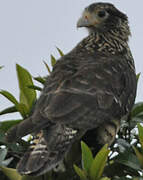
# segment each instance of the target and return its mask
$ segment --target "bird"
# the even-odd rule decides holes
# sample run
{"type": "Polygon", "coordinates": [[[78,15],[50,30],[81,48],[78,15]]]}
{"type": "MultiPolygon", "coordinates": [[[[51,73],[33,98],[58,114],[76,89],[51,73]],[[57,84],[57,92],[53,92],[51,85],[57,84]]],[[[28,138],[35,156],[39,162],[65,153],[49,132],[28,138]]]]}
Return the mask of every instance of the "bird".
{"type": "Polygon", "coordinates": [[[77,27],[80,28],[85,27],[88,31],[88,36],[82,40],[69,52],[60,58],[54,66],[50,76],[48,76],[43,89],[39,98],[37,101],[32,114],[27,118],[17,125],[13,127],[7,132],[6,137],[8,142],[18,141],[22,137],[31,133],[40,133],[38,141],[33,145],[29,149],[21,159],[17,166],[17,169],[20,174],[38,176],[53,169],[61,163],[71,148],[74,142],[83,138],[87,143],[95,140],[98,144],[102,146],[107,143],[110,146],[113,142],[120,126],[120,122],[123,117],[129,114],[135,102],[137,83],[134,61],[128,42],[131,34],[127,15],[116,8],[113,4],[109,3],[97,2],[99,3],[93,3],[86,7],[83,12],[77,23],[77,27]]]}

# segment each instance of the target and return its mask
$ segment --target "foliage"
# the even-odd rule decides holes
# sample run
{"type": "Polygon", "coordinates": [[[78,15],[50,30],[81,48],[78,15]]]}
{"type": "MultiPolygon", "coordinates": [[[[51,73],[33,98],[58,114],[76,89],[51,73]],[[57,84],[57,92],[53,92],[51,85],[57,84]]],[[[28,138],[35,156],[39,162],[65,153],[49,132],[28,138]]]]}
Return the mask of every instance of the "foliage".
{"type": "MultiPolygon", "coordinates": [[[[37,99],[37,95],[36,91],[41,91],[45,82],[47,77],[42,77],[38,76],[33,78],[31,74],[24,68],[17,64],[16,67],[17,74],[19,87],[19,100],[16,99],[13,94],[5,90],[1,90],[0,94],[9,100],[13,104],[10,106],[3,110],[1,110],[0,115],[18,112],[20,113],[21,117],[20,119],[9,120],[0,122],[0,179],[4,180],[59,180],[65,179],[66,180],[79,180],[77,179],[86,180],[119,180],[129,180],[127,179],[139,180],[143,179],[143,129],[142,125],[143,121],[143,102],[137,102],[134,106],[131,112],[128,116],[123,118],[121,123],[121,127],[115,142],[109,149],[106,144],[94,157],[90,148],[82,140],[81,144],[81,148],[77,145],[79,145],[78,141],[73,147],[71,151],[67,156],[65,160],[67,168],[66,172],[60,173],[51,172],[42,176],[36,177],[25,176],[21,176],[16,170],[16,165],[20,158],[27,149],[29,145],[33,143],[33,136],[31,136],[26,140],[20,139],[17,143],[13,143],[9,144],[5,141],[5,134],[8,129],[24,120],[26,117],[30,116],[33,110],[35,103],[37,99]],[[80,153],[81,155],[81,163],[77,160],[80,159],[80,153]],[[82,151],[82,153],[80,152],[80,148],[82,151]],[[34,83],[39,83],[38,85],[34,83]]],[[[56,58],[51,54],[51,65],[54,66],[56,62],[56,58]]],[[[44,64],[49,74],[51,73],[51,69],[44,60],[44,64]]],[[[61,51],[58,47],[57,49],[61,57],[65,54],[61,51]]],[[[140,74],[138,74],[136,79],[139,79],[140,74]]],[[[0,65],[0,70],[2,67],[0,65]]]]}
{"type": "Polygon", "coordinates": [[[80,177],[81,180],[85,180],[87,179],[92,180],[96,180],[101,179],[101,177],[107,161],[108,155],[110,151],[108,148],[108,145],[105,145],[97,154],[95,158],[94,159],[91,151],[87,145],[83,142],[81,142],[82,156],[82,168],[81,170],[78,166],[74,165],[74,168],[76,172],[80,177]]]}
{"type": "Polygon", "coordinates": [[[4,68],[2,67],[4,66],[0,66],[0,69],[4,68]]]}

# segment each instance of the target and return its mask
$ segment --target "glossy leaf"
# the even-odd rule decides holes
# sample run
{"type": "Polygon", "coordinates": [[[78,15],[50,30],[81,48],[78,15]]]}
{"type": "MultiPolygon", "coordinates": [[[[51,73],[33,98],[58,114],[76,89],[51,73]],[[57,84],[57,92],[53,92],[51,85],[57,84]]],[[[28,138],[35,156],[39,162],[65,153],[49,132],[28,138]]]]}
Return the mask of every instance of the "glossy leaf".
{"type": "Polygon", "coordinates": [[[123,152],[128,149],[132,147],[131,146],[125,139],[118,138],[116,142],[117,142],[119,150],[121,151],[119,152],[123,152]]]}
{"type": "Polygon", "coordinates": [[[104,177],[99,180],[110,180],[110,178],[106,177],[104,177]]]}
{"type": "Polygon", "coordinates": [[[33,85],[33,83],[32,78],[30,74],[27,70],[20,66],[21,65],[16,64],[17,75],[18,77],[20,92],[20,103],[25,105],[28,108],[24,111],[26,111],[28,110],[27,114],[28,113],[31,111],[32,106],[36,99],[36,91],[32,89],[28,88],[28,86],[33,85]]]}
{"type": "Polygon", "coordinates": [[[1,90],[0,93],[2,95],[5,97],[15,105],[17,106],[15,107],[17,107],[19,103],[18,102],[14,96],[9,92],[4,90],[1,90]]]}
{"type": "MultiPolygon", "coordinates": [[[[0,94],[1,94],[14,104],[18,112],[24,117],[25,117],[25,113],[27,113],[28,109],[26,106],[27,105],[23,105],[17,101],[15,97],[10,93],[8,91],[2,90],[1,92],[0,90],[0,94]]],[[[7,111],[7,109],[3,110],[6,111],[7,111]]]]}
{"type": "Polygon", "coordinates": [[[23,120],[7,120],[9,121],[4,121],[0,122],[0,131],[6,132],[8,129],[17,124],[21,122],[23,120]]]}
{"type": "Polygon", "coordinates": [[[127,151],[123,153],[120,153],[117,157],[116,159],[115,157],[115,162],[117,162],[129,167],[133,169],[138,171],[139,169],[140,171],[140,166],[139,162],[137,158],[132,152],[133,151],[127,151]]]}
{"type": "Polygon", "coordinates": [[[37,176],[39,177],[33,176],[35,177],[31,176],[22,176],[20,180],[53,180],[50,178],[51,179],[43,177],[45,175],[41,176],[37,176]]]}
{"type": "MultiPolygon", "coordinates": [[[[23,117],[24,117],[23,111],[24,111],[20,104],[19,103],[13,95],[7,91],[3,90],[1,92],[0,90],[0,94],[1,94],[14,104],[18,112],[20,112],[23,117]]],[[[3,110],[6,111],[7,111],[7,109],[3,110]]]]}
{"type": "Polygon", "coordinates": [[[130,176],[129,178],[127,177],[116,177],[111,180],[131,180],[130,176]]]}
{"type": "Polygon", "coordinates": [[[143,111],[139,113],[136,117],[141,118],[143,121],[143,111]]]}
{"type": "Polygon", "coordinates": [[[43,61],[50,75],[51,71],[50,68],[46,62],[44,61],[43,61]]]}
{"type": "Polygon", "coordinates": [[[140,103],[136,103],[133,108],[131,114],[132,117],[134,117],[138,115],[139,113],[143,112],[143,102],[138,102],[140,103]]]}
{"type": "Polygon", "coordinates": [[[139,73],[136,75],[137,81],[137,83],[140,77],[141,73],[139,73]]]}
{"type": "Polygon", "coordinates": [[[87,145],[82,141],[81,143],[82,155],[82,168],[88,172],[90,168],[93,161],[93,156],[91,151],[87,145]]]}
{"type": "Polygon", "coordinates": [[[51,63],[52,67],[56,64],[56,60],[54,56],[52,54],[51,57],[51,63]]]}
{"type": "Polygon", "coordinates": [[[0,66],[0,70],[1,69],[5,66],[0,66]]]}
{"type": "Polygon", "coordinates": [[[89,174],[91,179],[94,180],[101,178],[104,168],[105,167],[109,152],[111,151],[108,149],[108,145],[106,144],[97,154],[93,161],[93,162],[91,166],[89,174]]]}
{"type": "Polygon", "coordinates": [[[0,115],[8,114],[11,113],[18,112],[17,108],[15,107],[17,106],[12,106],[10,107],[5,109],[0,112],[0,115]]]}
{"type": "Polygon", "coordinates": [[[10,180],[43,180],[43,176],[36,177],[30,176],[22,176],[18,173],[16,169],[4,167],[2,166],[0,166],[0,167],[2,171],[9,179],[10,180]]]}
{"type": "Polygon", "coordinates": [[[138,115],[135,117],[131,118],[130,124],[130,128],[133,129],[135,128],[138,123],[143,123],[143,118],[138,115]]]}
{"type": "Polygon", "coordinates": [[[28,108],[25,104],[21,103],[19,103],[18,109],[24,119],[25,118],[27,117],[29,113],[29,109],[28,108]]]}
{"type": "Polygon", "coordinates": [[[138,151],[138,149],[133,146],[133,148],[139,161],[142,168],[143,168],[143,154],[138,151]]]}
{"type": "Polygon", "coordinates": [[[108,177],[116,177],[114,176],[118,177],[121,177],[129,175],[132,176],[137,176],[139,175],[138,171],[134,170],[131,168],[122,164],[118,163],[113,161],[114,162],[109,162],[107,166],[106,166],[104,170],[104,174],[108,177]]]}
{"type": "Polygon", "coordinates": [[[16,169],[4,167],[2,166],[0,166],[0,168],[5,175],[11,180],[21,180],[22,176],[16,171],[16,169]]]}
{"type": "Polygon", "coordinates": [[[34,79],[43,85],[46,81],[46,79],[39,76],[40,77],[34,77],[34,79]]]}
{"type": "Polygon", "coordinates": [[[11,150],[13,150],[11,151],[16,153],[19,152],[24,152],[25,150],[25,148],[27,148],[29,144],[29,143],[26,142],[22,140],[21,139],[19,144],[17,143],[7,143],[5,137],[5,131],[4,133],[1,129],[0,132],[0,144],[3,144],[4,145],[11,150]],[[23,142],[22,144],[21,146],[21,142],[23,142]]]}
{"type": "Polygon", "coordinates": [[[7,149],[5,148],[1,149],[0,150],[0,163],[4,160],[7,154],[7,149]]]}
{"type": "Polygon", "coordinates": [[[134,180],[143,180],[143,177],[136,177],[134,178],[132,179],[134,180]]]}
{"type": "Polygon", "coordinates": [[[81,180],[87,180],[87,178],[85,172],[77,166],[75,165],[74,164],[74,169],[76,173],[77,173],[81,180]]]}
{"type": "Polygon", "coordinates": [[[140,124],[136,125],[138,126],[139,135],[137,136],[139,136],[139,140],[143,150],[143,128],[140,124]]]}
{"type": "Polygon", "coordinates": [[[14,158],[12,157],[10,158],[9,158],[1,162],[0,163],[1,166],[8,166],[14,158]]]}
{"type": "Polygon", "coordinates": [[[38,91],[42,91],[42,88],[38,86],[32,85],[30,86],[28,86],[28,88],[33,89],[38,91]]]}
{"type": "Polygon", "coordinates": [[[1,129],[0,134],[0,142],[1,144],[5,144],[5,131],[4,133],[1,129]]]}
{"type": "Polygon", "coordinates": [[[65,55],[64,54],[61,49],[60,50],[57,46],[56,48],[58,51],[61,57],[65,55]]]}

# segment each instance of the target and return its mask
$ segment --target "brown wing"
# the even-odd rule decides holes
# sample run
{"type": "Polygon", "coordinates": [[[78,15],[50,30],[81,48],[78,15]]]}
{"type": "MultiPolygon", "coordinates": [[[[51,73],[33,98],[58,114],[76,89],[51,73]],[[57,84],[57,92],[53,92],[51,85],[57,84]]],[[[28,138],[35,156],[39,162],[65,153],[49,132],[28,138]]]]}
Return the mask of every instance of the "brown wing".
{"type": "Polygon", "coordinates": [[[117,57],[113,56],[109,58],[107,57],[102,57],[98,56],[94,57],[89,57],[85,55],[84,58],[80,59],[80,57],[74,58],[71,56],[66,55],[56,64],[53,71],[51,75],[48,79],[46,83],[43,91],[39,99],[36,104],[34,112],[32,116],[13,128],[8,133],[7,139],[13,140],[21,137],[27,134],[44,128],[51,125],[51,124],[62,123],[66,125],[75,129],[89,129],[94,128],[98,126],[104,122],[107,122],[113,119],[120,119],[124,115],[130,111],[134,101],[136,90],[136,76],[133,70],[129,66],[128,61],[121,56],[117,57]]]}
{"type": "Polygon", "coordinates": [[[43,93],[41,98],[43,99],[40,105],[40,112],[43,117],[48,119],[54,123],[58,122],[66,124],[71,127],[76,128],[91,128],[111,119],[120,118],[127,113],[131,108],[133,104],[136,91],[136,89],[131,87],[136,87],[136,77],[134,72],[129,67],[127,60],[118,58],[113,57],[113,60],[111,57],[110,59],[106,58],[106,61],[101,59],[97,61],[89,60],[93,62],[92,63],[87,60],[83,62],[75,71],[71,71],[72,75],[69,76],[61,72],[69,72],[65,64],[63,69],[58,64],[55,68],[55,71],[52,76],[57,78],[59,72],[59,77],[62,77],[62,81],[60,83],[56,82],[57,87],[53,91],[53,89],[47,93],[47,89],[50,87],[47,85],[43,93]],[[56,71],[56,75],[54,74],[56,71]]]}

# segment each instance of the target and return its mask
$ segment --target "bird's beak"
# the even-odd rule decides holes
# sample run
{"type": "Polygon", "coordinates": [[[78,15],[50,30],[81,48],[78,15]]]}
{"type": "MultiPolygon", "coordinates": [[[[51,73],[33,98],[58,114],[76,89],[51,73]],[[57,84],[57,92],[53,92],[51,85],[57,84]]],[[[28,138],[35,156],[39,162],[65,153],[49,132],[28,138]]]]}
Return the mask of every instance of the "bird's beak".
{"type": "Polygon", "coordinates": [[[80,27],[88,27],[90,24],[88,20],[89,19],[87,19],[83,17],[82,17],[78,20],[77,25],[78,29],[80,27]]]}
{"type": "Polygon", "coordinates": [[[82,27],[88,27],[92,25],[91,20],[90,22],[91,19],[90,14],[85,12],[84,12],[82,16],[78,21],[77,24],[77,28],[82,27]]]}

